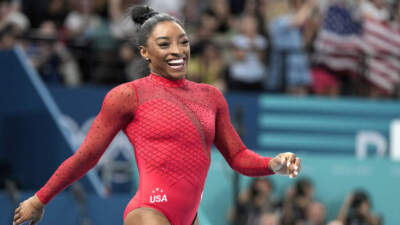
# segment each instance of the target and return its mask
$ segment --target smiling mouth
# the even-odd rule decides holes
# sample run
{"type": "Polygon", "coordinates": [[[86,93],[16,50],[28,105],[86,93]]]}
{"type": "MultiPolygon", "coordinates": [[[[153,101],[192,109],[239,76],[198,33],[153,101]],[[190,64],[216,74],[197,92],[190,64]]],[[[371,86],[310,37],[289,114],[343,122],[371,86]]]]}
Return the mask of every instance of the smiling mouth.
{"type": "Polygon", "coordinates": [[[178,58],[180,59],[176,59],[168,60],[167,63],[171,69],[172,68],[174,70],[183,70],[186,62],[187,61],[183,58],[178,58]]]}

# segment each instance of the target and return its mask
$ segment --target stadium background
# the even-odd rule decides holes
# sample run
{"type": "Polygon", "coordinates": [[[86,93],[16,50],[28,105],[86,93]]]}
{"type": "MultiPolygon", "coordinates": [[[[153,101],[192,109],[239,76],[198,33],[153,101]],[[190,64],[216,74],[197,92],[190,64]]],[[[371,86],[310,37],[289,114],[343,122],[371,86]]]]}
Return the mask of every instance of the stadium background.
{"type": "MultiPolygon", "coordinates": [[[[304,167],[301,176],[310,178],[315,186],[315,198],[324,203],[327,211],[327,221],[334,220],[347,194],[353,190],[361,187],[369,192],[373,203],[373,211],[383,217],[383,224],[396,225],[400,223],[400,209],[396,203],[400,200],[399,194],[400,178],[399,149],[396,144],[396,122],[400,109],[394,87],[393,92],[365,93],[364,89],[369,89],[362,79],[371,69],[371,64],[365,63],[367,69],[357,81],[342,86],[351,86],[333,97],[319,95],[310,89],[307,95],[289,95],[283,90],[271,92],[264,90],[253,92],[224,89],[231,110],[232,120],[248,146],[261,154],[269,156],[278,152],[293,151],[303,159],[304,167]]],[[[1,96],[0,119],[0,157],[1,165],[0,224],[11,224],[12,212],[16,202],[24,199],[40,187],[63,160],[73,153],[82,141],[108,90],[124,79],[99,80],[91,78],[89,74],[82,75],[79,82],[62,78],[60,74],[47,76],[45,72],[32,66],[32,58],[20,42],[12,46],[3,46],[0,55],[0,66],[2,73],[0,77],[1,96]]],[[[123,209],[136,189],[138,179],[133,152],[124,136],[119,134],[100,161],[99,165],[77,184],[60,194],[47,208],[42,224],[122,224],[123,209]]],[[[227,212],[233,201],[235,175],[217,151],[213,149],[212,162],[199,214],[202,224],[227,224],[227,212]]],[[[271,178],[276,185],[276,196],[283,196],[287,187],[295,182],[284,177],[275,176],[271,178]]],[[[240,187],[245,189],[250,179],[240,176],[240,187]]],[[[92,72],[97,71],[91,63],[84,71],[92,72]]],[[[345,1],[333,1],[325,4],[338,4],[342,7],[345,1]]],[[[3,29],[2,38],[13,31],[3,29]]],[[[107,71],[113,75],[116,69],[111,66],[107,71]]],[[[31,5],[30,1],[21,1],[21,5],[31,5]]],[[[393,87],[398,84],[393,80],[393,87]]]]}

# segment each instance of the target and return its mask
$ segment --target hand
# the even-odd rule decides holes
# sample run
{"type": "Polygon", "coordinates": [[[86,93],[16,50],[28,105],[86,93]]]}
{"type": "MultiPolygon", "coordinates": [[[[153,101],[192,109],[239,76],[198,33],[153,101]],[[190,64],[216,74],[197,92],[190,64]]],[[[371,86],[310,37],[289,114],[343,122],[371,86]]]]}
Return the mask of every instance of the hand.
{"type": "Polygon", "coordinates": [[[289,175],[290,179],[295,177],[300,173],[301,167],[301,159],[297,157],[294,153],[286,152],[288,153],[282,153],[270,160],[268,167],[276,173],[282,175],[289,175]]]}
{"type": "Polygon", "coordinates": [[[354,197],[354,193],[350,192],[352,193],[350,193],[346,196],[345,201],[346,206],[350,207],[351,203],[352,204],[354,197]]]}
{"type": "Polygon", "coordinates": [[[27,221],[31,221],[29,225],[34,225],[42,219],[44,212],[44,207],[45,205],[38,199],[36,195],[34,195],[28,199],[23,202],[19,204],[19,206],[15,211],[13,223],[13,225],[18,225],[23,223],[27,221]]]}

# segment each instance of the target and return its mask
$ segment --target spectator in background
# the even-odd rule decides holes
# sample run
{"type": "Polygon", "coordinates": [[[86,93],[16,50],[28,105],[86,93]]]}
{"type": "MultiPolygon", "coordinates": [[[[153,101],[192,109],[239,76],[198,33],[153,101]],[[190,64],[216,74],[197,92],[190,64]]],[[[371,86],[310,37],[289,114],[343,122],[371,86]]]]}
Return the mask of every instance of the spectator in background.
{"type": "Polygon", "coordinates": [[[293,187],[290,186],[284,198],[281,206],[282,208],[282,222],[281,220],[282,225],[294,225],[298,222],[303,222],[306,220],[308,207],[314,202],[314,187],[312,183],[309,179],[304,178],[297,180],[293,187]]]}
{"type": "Polygon", "coordinates": [[[367,193],[363,190],[357,190],[348,195],[345,200],[339,212],[338,219],[340,221],[345,225],[381,225],[380,218],[374,214],[371,210],[371,202],[369,197],[367,193]]]}
{"type": "Polygon", "coordinates": [[[64,22],[66,17],[68,13],[68,5],[66,1],[67,0],[50,0],[47,11],[46,16],[46,20],[49,20],[55,23],[55,24],[59,31],[63,29],[64,22]]]}
{"type": "Polygon", "coordinates": [[[66,21],[66,25],[71,45],[77,46],[83,49],[83,53],[80,55],[77,54],[81,65],[91,65],[85,73],[88,77],[86,79],[98,84],[117,84],[125,81],[124,75],[120,73],[118,51],[117,39],[113,38],[109,23],[96,9],[98,8],[102,10],[106,3],[93,0],[74,0],[75,5],[75,9],[68,14],[66,21]],[[87,55],[89,51],[94,51],[89,56],[87,55]]]}
{"type": "MultiPolygon", "coordinates": [[[[261,222],[261,218],[266,213],[267,214],[274,213],[276,209],[276,205],[277,203],[273,196],[273,186],[270,180],[266,178],[255,178],[250,185],[249,188],[240,193],[238,197],[237,202],[235,206],[231,211],[229,216],[231,224],[236,225],[259,225],[261,222]]],[[[264,222],[274,220],[278,218],[263,218],[264,222]]]]}
{"type": "Polygon", "coordinates": [[[214,16],[216,18],[217,24],[217,30],[216,28],[217,33],[221,35],[227,34],[231,29],[233,22],[232,17],[230,12],[230,8],[228,0],[214,0],[210,2],[210,6],[207,10],[209,14],[214,16]]]}
{"type": "Polygon", "coordinates": [[[341,221],[337,220],[332,220],[334,221],[330,221],[327,225],[344,225],[341,221]]]}
{"type": "Polygon", "coordinates": [[[182,14],[183,14],[186,25],[190,30],[194,29],[197,24],[199,24],[202,13],[205,9],[207,6],[207,1],[197,0],[186,0],[183,7],[182,14]]]}
{"type": "Polygon", "coordinates": [[[73,0],[73,10],[69,12],[66,18],[65,22],[65,26],[67,30],[68,34],[68,39],[81,42],[84,41],[87,45],[86,41],[90,40],[94,35],[96,31],[101,25],[101,17],[95,11],[93,0],[73,0]]]}
{"type": "Polygon", "coordinates": [[[266,213],[262,214],[262,215],[260,219],[260,221],[258,225],[279,225],[279,217],[277,213],[266,213]]]}
{"type": "Polygon", "coordinates": [[[131,19],[126,15],[125,11],[130,7],[135,4],[141,3],[141,0],[108,0],[108,10],[110,21],[110,30],[112,37],[119,40],[123,39],[127,39],[135,35],[135,26],[131,19]]]}
{"type": "Polygon", "coordinates": [[[19,38],[18,30],[15,25],[11,24],[8,24],[0,30],[0,48],[1,50],[6,49],[12,49],[18,42],[18,36],[19,38]]]}
{"type": "Polygon", "coordinates": [[[158,11],[163,12],[178,18],[181,19],[182,19],[183,14],[182,14],[185,1],[183,0],[147,0],[146,3],[148,5],[158,11]]]}
{"type": "Polygon", "coordinates": [[[323,21],[316,39],[314,43],[313,65],[313,77],[312,90],[314,94],[334,97],[340,94],[349,95],[356,93],[360,86],[360,69],[364,67],[361,65],[362,53],[360,50],[362,25],[354,12],[356,12],[355,7],[347,1],[332,1],[327,5],[327,9],[324,12],[323,21]]]}
{"type": "Polygon", "coordinates": [[[390,25],[389,18],[389,10],[384,0],[375,0],[368,2],[363,2],[360,8],[363,16],[363,50],[365,54],[365,79],[368,85],[368,96],[373,98],[380,97],[392,97],[396,91],[396,87],[400,84],[400,62],[399,58],[400,46],[400,41],[396,39],[400,34],[400,32],[390,25]]]}
{"type": "Polygon", "coordinates": [[[140,55],[138,51],[135,51],[132,45],[127,42],[125,42],[120,45],[119,52],[119,54],[122,64],[124,76],[126,77],[126,80],[131,81],[144,77],[147,74],[149,74],[149,71],[146,65],[146,64],[140,55]]]}
{"type": "Polygon", "coordinates": [[[199,55],[191,57],[188,66],[188,73],[187,78],[190,80],[201,83],[205,83],[213,85],[223,92],[226,88],[226,86],[223,75],[224,75],[225,66],[223,61],[219,53],[218,48],[216,44],[210,41],[204,41],[202,45],[199,50],[199,55]]]}
{"type": "Polygon", "coordinates": [[[210,40],[214,40],[215,37],[218,24],[216,17],[211,14],[210,12],[206,11],[205,11],[200,15],[200,20],[198,25],[193,32],[193,35],[191,35],[191,40],[192,50],[191,54],[197,54],[201,48],[202,43],[206,42],[210,40]]]}
{"type": "Polygon", "coordinates": [[[304,221],[303,225],[325,225],[326,217],[325,207],[322,203],[318,202],[311,202],[308,206],[306,210],[306,217],[304,221]]]}
{"type": "Polygon", "coordinates": [[[265,52],[268,44],[266,38],[258,33],[258,26],[257,19],[251,15],[243,15],[240,20],[239,25],[239,34],[236,34],[232,39],[234,58],[229,67],[229,75],[228,90],[235,90],[258,91],[263,90],[263,81],[267,73],[264,61],[265,52]]]}
{"type": "Polygon", "coordinates": [[[10,0],[0,0],[0,31],[4,28],[9,25],[13,25],[13,29],[17,34],[21,34],[26,31],[27,31],[30,25],[30,23],[28,19],[24,14],[19,11],[19,5],[17,2],[13,2],[10,0]]]}
{"type": "MultiPolygon", "coordinates": [[[[316,7],[316,0],[295,0],[293,1],[285,1],[288,11],[282,10],[282,14],[270,19],[269,32],[271,39],[271,58],[268,75],[266,81],[267,90],[275,92],[285,89],[288,93],[298,95],[306,95],[311,82],[311,77],[309,69],[309,63],[305,53],[303,35],[302,37],[301,29],[316,7]]],[[[279,7],[281,7],[282,2],[279,0],[279,7]]]]}
{"type": "Polygon", "coordinates": [[[381,21],[386,21],[389,19],[390,15],[385,0],[361,0],[360,7],[359,9],[362,17],[376,20],[381,21]]]}
{"type": "Polygon", "coordinates": [[[250,15],[254,16],[257,20],[257,22],[258,28],[257,26],[258,33],[268,38],[265,27],[265,22],[264,13],[261,9],[260,11],[261,4],[260,0],[246,0],[245,3],[244,7],[244,11],[242,15],[250,15]]]}
{"type": "Polygon", "coordinates": [[[55,23],[51,21],[46,21],[36,30],[32,31],[29,39],[23,42],[23,47],[34,68],[36,68],[44,81],[50,83],[63,83],[69,86],[74,86],[81,83],[81,74],[78,66],[74,58],[63,43],[58,41],[57,30],[55,23]]]}

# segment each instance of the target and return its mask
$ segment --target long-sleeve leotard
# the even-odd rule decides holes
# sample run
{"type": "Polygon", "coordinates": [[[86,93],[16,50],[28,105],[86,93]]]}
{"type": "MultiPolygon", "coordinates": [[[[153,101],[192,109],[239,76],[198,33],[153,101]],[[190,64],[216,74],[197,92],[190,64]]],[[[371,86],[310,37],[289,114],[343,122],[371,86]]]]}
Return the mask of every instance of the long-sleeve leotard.
{"type": "Polygon", "coordinates": [[[212,143],[217,147],[231,167],[240,173],[250,176],[261,176],[274,174],[268,167],[269,158],[261,156],[246,148],[231,124],[228,107],[225,99],[221,92],[209,85],[193,83],[184,79],[172,81],[156,75],[151,74],[147,77],[120,85],[110,91],[105,98],[101,110],[94,121],[83,143],[76,153],[63,162],[48,181],[36,194],[41,201],[46,204],[58,193],[85,174],[94,167],[114,137],[122,129],[134,147],[140,178],[138,191],[126,208],[124,217],[132,210],[139,207],[150,207],[160,211],[168,218],[172,225],[189,225],[196,214],[210,163],[210,151],[212,143]]]}

